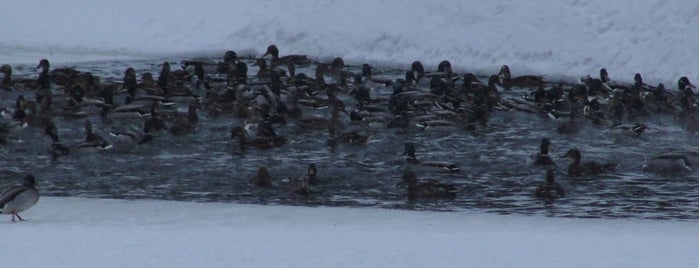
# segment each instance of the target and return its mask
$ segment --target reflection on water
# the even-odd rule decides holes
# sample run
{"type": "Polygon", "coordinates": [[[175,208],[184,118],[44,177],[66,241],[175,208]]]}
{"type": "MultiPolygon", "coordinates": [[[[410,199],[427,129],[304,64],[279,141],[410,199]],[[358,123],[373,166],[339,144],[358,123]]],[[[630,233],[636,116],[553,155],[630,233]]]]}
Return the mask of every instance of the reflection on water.
{"type": "MultiPolygon", "coordinates": [[[[492,117],[487,129],[468,132],[464,128],[388,129],[381,126],[351,123],[345,118],[342,125],[346,130],[359,129],[372,136],[365,146],[341,145],[334,149],[326,146],[327,131],[307,131],[291,121],[285,126],[277,126],[276,131],[290,140],[284,147],[265,151],[251,149],[243,154],[237,153],[237,142],[229,141],[231,127],[243,124],[241,120],[225,116],[210,119],[205,110],[199,113],[200,122],[194,134],[177,137],[161,132],[154,142],[142,146],[118,143],[112,150],[77,153],[52,161],[46,151],[50,141],[38,128],[15,129],[12,133],[23,141],[0,147],[0,185],[14,184],[21,172],[33,172],[38,179],[41,192],[45,195],[106,198],[153,199],[305,205],[362,206],[427,210],[475,210],[506,214],[531,214],[573,217],[686,219],[699,219],[699,190],[695,174],[673,175],[656,175],[641,171],[642,163],[654,154],[672,148],[696,148],[699,144],[697,137],[684,130],[669,117],[647,118],[648,130],[639,138],[619,136],[591,127],[574,136],[555,134],[556,122],[539,116],[520,112],[498,112],[492,117]],[[461,173],[450,173],[426,168],[416,169],[418,179],[435,179],[457,185],[461,191],[453,201],[422,201],[408,205],[404,188],[395,187],[403,171],[403,144],[406,140],[415,143],[418,157],[424,160],[441,160],[462,163],[461,173]],[[537,151],[541,137],[551,137],[558,181],[566,188],[568,195],[551,205],[533,197],[533,191],[544,178],[543,170],[530,165],[529,156],[537,151]],[[572,146],[583,151],[583,160],[616,161],[622,163],[615,173],[595,177],[568,178],[565,173],[569,161],[562,156],[572,146]],[[313,187],[310,196],[297,196],[288,190],[288,180],[305,173],[308,163],[317,163],[321,183],[313,187]],[[248,181],[262,165],[270,169],[275,186],[270,189],[260,189],[247,185],[248,181]]],[[[147,70],[158,74],[160,60],[123,62],[98,62],[81,64],[78,70],[89,71],[107,81],[120,81],[126,66],[134,66],[139,74],[147,70]]],[[[103,122],[94,111],[90,117],[96,132],[105,137],[110,130],[140,129],[143,119],[128,119],[103,122]]],[[[69,144],[83,139],[82,119],[56,118],[62,140],[69,144]]],[[[0,107],[12,107],[18,93],[33,97],[33,92],[2,91],[0,107]]],[[[36,77],[36,71],[30,66],[16,66],[17,77],[36,77]]],[[[374,84],[371,97],[387,97],[392,89],[374,84]]],[[[305,109],[305,115],[329,116],[329,109],[305,109]]],[[[402,71],[386,70],[381,74],[396,79],[402,71]]],[[[313,76],[312,66],[296,70],[313,76]]],[[[504,94],[515,98],[525,91],[511,91],[504,94]]],[[[176,109],[187,107],[182,102],[176,109]]],[[[122,103],[122,95],[116,101],[122,103]]]]}

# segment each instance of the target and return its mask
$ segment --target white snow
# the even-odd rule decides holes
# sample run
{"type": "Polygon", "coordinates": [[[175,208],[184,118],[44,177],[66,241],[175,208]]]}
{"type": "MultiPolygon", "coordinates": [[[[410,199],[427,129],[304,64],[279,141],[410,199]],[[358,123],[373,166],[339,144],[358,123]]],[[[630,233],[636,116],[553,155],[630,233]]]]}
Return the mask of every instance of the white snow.
{"type": "MultiPolygon", "coordinates": [[[[0,64],[35,64],[43,57],[58,65],[77,61],[170,57],[174,60],[201,55],[221,55],[230,48],[242,55],[261,55],[268,44],[278,44],[282,55],[304,53],[323,61],[341,55],[349,64],[368,62],[407,68],[413,60],[422,60],[430,70],[441,60],[450,60],[458,71],[482,74],[496,73],[502,64],[509,64],[514,75],[533,73],[574,79],[587,74],[596,76],[600,67],[606,67],[614,80],[631,81],[634,73],[642,73],[648,84],[662,82],[674,89],[677,78],[686,74],[693,82],[699,80],[699,1],[683,0],[606,1],[602,0],[480,1],[457,0],[345,1],[319,0],[290,1],[278,0],[237,1],[215,0],[181,1],[101,0],[4,1],[0,6],[0,64]]],[[[482,214],[342,208],[269,206],[234,204],[107,200],[43,197],[36,206],[23,214],[28,222],[10,223],[9,216],[0,218],[0,260],[8,267],[445,267],[699,267],[699,259],[695,251],[699,235],[695,222],[638,220],[566,219],[482,214]]]]}
{"type": "Polygon", "coordinates": [[[413,211],[355,208],[271,206],[238,204],[110,200],[74,198],[42,197],[36,206],[22,214],[27,221],[13,224],[7,214],[0,218],[0,231],[3,240],[0,255],[6,267],[388,267],[698,267],[699,257],[695,251],[699,230],[694,222],[631,220],[566,219],[465,213],[413,211]]]}
{"type": "Polygon", "coordinates": [[[699,52],[699,2],[690,0],[623,0],[619,1],[589,0],[494,1],[448,0],[425,1],[421,0],[382,1],[370,0],[346,1],[318,0],[295,1],[273,0],[249,1],[202,0],[196,1],[86,0],[34,0],[30,1],[7,1],[0,10],[0,63],[37,63],[42,56],[58,62],[127,58],[190,56],[200,54],[222,56],[224,51],[231,49],[241,54],[260,56],[268,44],[278,44],[282,55],[304,53],[323,61],[341,55],[348,63],[359,64],[365,61],[407,68],[412,61],[420,60],[433,70],[440,60],[450,60],[457,70],[482,74],[496,73],[502,64],[509,64],[514,75],[529,74],[543,74],[555,77],[574,78],[589,74],[597,77],[600,67],[607,67],[613,80],[632,81],[633,73],[640,72],[649,84],[663,82],[673,89],[679,76],[687,76],[693,81],[699,80],[699,62],[695,57],[699,52]]]}

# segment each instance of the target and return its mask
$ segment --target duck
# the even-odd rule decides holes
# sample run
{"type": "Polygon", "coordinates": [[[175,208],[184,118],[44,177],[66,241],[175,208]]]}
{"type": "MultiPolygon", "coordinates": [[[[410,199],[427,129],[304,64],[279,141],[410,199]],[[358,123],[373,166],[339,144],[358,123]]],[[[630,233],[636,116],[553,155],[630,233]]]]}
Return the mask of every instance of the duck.
{"type": "Polygon", "coordinates": [[[5,190],[0,196],[0,214],[12,214],[12,221],[15,222],[15,217],[20,221],[25,221],[19,214],[35,205],[38,201],[40,196],[36,188],[36,179],[32,174],[28,174],[23,177],[21,186],[15,186],[5,190]]]}
{"type": "Polygon", "coordinates": [[[616,163],[609,163],[601,164],[593,161],[589,162],[581,163],[581,153],[579,149],[575,148],[571,148],[566,152],[565,157],[569,158],[572,160],[568,168],[568,175],[572,177],[584,176],[589,175],[595,175],[607,172],[612,171],[620,164],[616,163]]]}
{"type": "Polygon", "coordinates": [[[641,136],[648,127],[647,125],[640,123],[634,123],[632,124],[620,124],[613,126],[609,129],[609,132],[616,134],[637,137],[641,136]]]}
{"type": "Polygon", "coordinates": [[[317,170],[315,164],[311,163],[308,168],[306,173],[296,178],[289,180],[288,179],[289,183],[287,187],[289,191],[295,194],[303,196],[307,196],[311,194],[311,185],[317,183],[317,170]]]}
{"type": "Polygon", "coordinates": [[[510,69],[508,65],[502,65],[498,74],[501,84],[505,89],[509,89],[513,87],[520,87],[535,88],[543,86],[545,83],[542,76],[531,75],[527,75],[512,77],[510,69]]]}
{"type": "Polygon", "coordinates": [[[284,137],[275,135],[271,137],[259,137],[251,139],[248,138],[247,131],[243,127],[237,126],[232,129],[231,134],[231,139],[238,139],[239,146],[240,152],[244,151],[247,147],[251,146],[261,150],[266,150],[281,147],[289,141],[284,137]]]}
{"type": "Polygon", "coordinates": [[[262,58],[267,57],[265,56],[271,55],[272,59],[270,60],[272,67],[287,65],[292,62],[295,65],[307,65],[311,63],[310,59],[305,55],[288,55],[281,57],[279,55],[279,50],[277,46],[272,44],[267,47],[266,52],[262,56],[262,58]]]}
{"type": "Polygon", "coordinates": [[[546,166],[555,165],[555,163],[549,154],[549,152],[552,148],[552,146],[551,142],[549,138],[542,138],[540,145],[540,152],[532,156],[533,160],[534,160],[533,165],[546,166]]]}
{"type": "Polygon", "coordinates": [[[71,146],[71,150],[82,149],[100,149],[104,150],[111,149],[113,146],[108,143],[103,137],[93,132],[92,127],[90,120],[86,120],[84,124],[85,133],[85,137],[84,141],[75,144],[71,146]]]}
{"type": "Polygon", "coordinates": [[[699,164],[699,151],[695,150],[671,150],[666,152],[660,153],[654,156],[643,165],[642,169],[647,172],[660,173],[673,173],[692,172],[695,165],[699,164]]]}
{"type": "Polygon", "coordinates": [[[461,164],[457,163],[441,161],[421,161],[416,158],[415,152],[415,148],[414,143],[410,142],[405,142],[404,147],[405,151],[404,151],[403,155],[406,156],[405,163],[412,164],[430,167],[434,167],[450,172],[459,172],[461,169],[461,164]]]}
{"type": "Polygon", "coordinates": [[[272,186],[272,179],[269,171],[267,167],[259,167],[256,174],[253,178],[251,178],[249,182],[253,185],[262,188],[271,188],[272,186]]]}
{"type": "Polygon", "coordinates": [[[369,81],[375,83],[382,84],[387,87],[391,86],[393,82],[393,80],[387,78],[377,77],[376,77],[372,75],[372,71],[373,67],[367,63],[363,63],[365,64],[362,64],[362,77],[364,77],[369,81]]]}
{"type": "Polygon", "coordinates": [[[427,180],[419,183],[414,171],[410,168],[406,168],[403,173],[401,180],[396,186],[397,187],[404,185],[407,185],[407,196],[409,202],[414,202],[420,199],[440,199],[453,200],[457,195],[459,191],[453,184],[440,183],[436,180],[427,180]]]}
{"type": "Polygon", "coordinates": [[[61,143],[59,139],[56,125],[50,120],[48,120],[44,129],[44,133],[50,137],[52,141],[52,143],[49,149],[49,153],[52,157],[55,161],[60,155],[66,155],[70,154],[70,148],[61,143]]]}
{"type": "Polygon", "coordinates": [[[264,80],[265,79],[270,79],[274,77],[274,72],[277,76],[276,77],[278,78],[287,76],[285,71],[283,69],[277,68],[273,66],[269,68],[266,62],[263,58],[258,58],[253,65],[253,66],[257,66],[259,69],[256,75],[258,79],[264,80]]]}
{"type": "Polygon", "coordinates": [[[0,66],[0,73],[4,74],[3,75],[3,78],[0,82],[0,89],[8,90],[12,89],[13,86],[13,82],[11,77],[12,75],[12,69],[10,65],[5,64],[5,65],[0,66]]]}
{"type": "Polygon", "coordinates": [[[549,199],[550,200],[560,198],[565,196],[566,192],[564,188],[559,184],[555,180],[555,172],[552,170],[547,170],[545,182],[538,186],[534,192],[534,195],[539,198],[549,199]]]}
{"type": "Polygon", "coordinates": [[[196,125],[199,121],[197,113],[198,107],[198,103],[192,100],[188,105],[187,115],[185,116],[178,114],[176,118],[174,118],[173,122],[169,129],[168,129],[171,134],[176,135],[180,135],[190,133],[196,130],[196,125]]]}

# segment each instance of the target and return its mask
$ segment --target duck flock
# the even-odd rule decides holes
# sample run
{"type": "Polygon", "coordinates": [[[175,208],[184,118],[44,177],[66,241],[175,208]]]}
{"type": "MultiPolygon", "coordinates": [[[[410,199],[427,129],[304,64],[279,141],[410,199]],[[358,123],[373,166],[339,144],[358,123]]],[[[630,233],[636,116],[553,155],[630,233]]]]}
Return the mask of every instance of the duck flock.
{"type": "MultiPolygon", "coordinates": [[[[382,165],[390,166],[392,184],[402,191],[400,195],[412,202],[420,200],[451,200],[469,191],[466,186],[431,178],[437,173],[458,174],[467,170],[489,168],[459,161],[457,156],[433,152],[432,145],[411,137],[433,131],[439,136],[470,135],[474,140],[487,139],[495,124],[505,128],[512,116],[521,115],[518,120],[537,120],[551,127],[547,133],[536,132],[527,163],[542,179],[527,191],[527,195],[551,200],[564,196],[567,191],[554,178],[560,173],[567,178],[593,178],[618,172],[620,160],[583,161],[583,149],[571,144],[561,156],[553,156],[549,151],[560,137],[573,137],[581,133],[602,132],[627,140],[640,138],[649,128],[647,122],[655,118],[670,120],[691,135],[698,130],[694,85],[685,77],[679,77],[674,91],[662,84],[647,85],[640,74],[635,74],[633,85],[612,81],[606,69],[601,69],[598,77],[585,76],[575,83],[548,80],[543,76],[533,75],[513,76],[508,65],[502,65],[497,73],[487,76],[456,73],[449,61],[443,61],[432,71],[417,60],[408,69],[375,75],[376,68],[368,64],[346,65],[341,56],[321,63],[304,55],[281,55],[276,45],[270,45],[261,57],[244,58],[228,50],[221,60],[189,59],[179,61],[179,67],[168,61],[159,64],[159,74],[144,71],[138,74],[135,67],[123,66],[123,79],[96,75],[79,67],[52,68],[48,59],[41,59],[35,72],[16,78],[10,65],[0,66],[3,77],[0,87],[5,99],[0,102],[3,115],[0,124],[0,144],[17,152],[5,152],[4,157],[20,152],[13,144],[43,144],[42,156],[56,162],[83,154],[99,154],[124,148],[146,148],[150,146],[164,146],[166,140],[206,131],[219,133],[231,154],[253,158],[268,150],[280,158],[298,143],[324,148],[328,154],[346,148],[369,155],[387,148],[376,149],[376,145],[383,142],[401,145],[388,148],[399,157],[399,161],[386,160],[382,165]],[[82,136],[75,142],[66,142],[61,124],[82,125],[82,136]],[[203,129],[203,119],[224,122],[225,129],[203,129]]],[[[319,167],[352,168],[355,164],[308,160],[300,176],[288,175],[273,164],[260,165],[251,174],[238,174],[249,187],[280,188],[293,195],[308,196],[320,192],[332,176],[319,167]]],[[[699,152],[682,146],[660,151],[643,159],[638,168],[645,172],[664,174],[691,173],[699,160],[699,152]]],[[[462,148],[463,153],[477,154],[484,148],[462,148]]],[[[489,140],[499,149],[508,142],[489,140]]],[[[520,130],[511,135],[529,136],[520,130]]],[[[508,157],[500,154],[495,159],[508,157]]]]}

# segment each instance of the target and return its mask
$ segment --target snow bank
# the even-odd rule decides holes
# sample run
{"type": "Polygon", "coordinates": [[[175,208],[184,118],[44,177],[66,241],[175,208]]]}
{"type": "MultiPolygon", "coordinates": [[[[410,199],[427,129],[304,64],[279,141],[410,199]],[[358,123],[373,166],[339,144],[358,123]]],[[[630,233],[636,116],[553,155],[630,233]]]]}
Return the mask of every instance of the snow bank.
{"type": "Polygon", "coordinates": [[[699,230],[694,222],[623,220],[567,219],[437,212],[315,207],[300,207],[160,201],[136,201],[43,197],[38,204],[23,214],[26,222],[12,223],[6,214],[0,220],[0,229],[3,239],[0,256],[9,266],[28,267],[686,267],[696,267],[699,263],[695,250],[699,230]]]}
{"type": "Polygon", "coordinates": [[[282,54],[307,53],[322,60],[341,55],[347,62],[357,64],[366,61],[405,67],[414,60],[421,60],[433,69],[440,60],[448,59],[458,70],[487,74],[496,73],[502,64],[509,64],[515,75],[530,73],[577,78],[586,74],[597,75],[599,68],[606,67],[614,80],[631,81],[634,73],[641,72],[649,83],[665,82],[674,85],[678,77],[685,75],[694,81],[699,80],[699,62],[692,56],[699,54],[699,13],[699,2],[687,0],[606,1],[602,0],[482,1],[447,0],[427,1],[414,0],[386,1],[363,0],[355,1],[314,0],[290,2],[281,0],[245,1],[203,0],[199,1],[81,0],[52,1],[46,0],[4,2],[0,13],[0,63],[36,63],[40,57],[47,57],[57,62],[192,55],[222,55],[223,51],[233,49],[242,54],[261,55],[268,44],[279,45],[282,54]]]}

